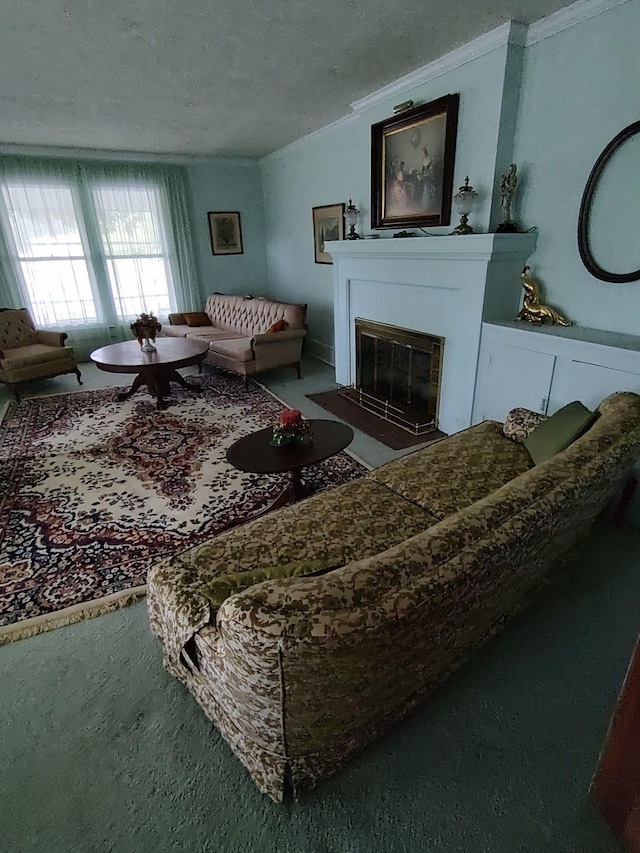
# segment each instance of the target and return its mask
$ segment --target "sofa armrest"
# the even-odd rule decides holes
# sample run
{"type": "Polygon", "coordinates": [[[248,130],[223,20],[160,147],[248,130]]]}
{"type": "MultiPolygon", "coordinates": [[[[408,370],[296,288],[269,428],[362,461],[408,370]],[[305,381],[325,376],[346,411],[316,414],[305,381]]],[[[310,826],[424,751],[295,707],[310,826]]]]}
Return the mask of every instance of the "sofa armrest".
{"type": "Polygon", "coordinates": [[[36,329],[39,343],[50,346],[64,347],[65,341],[68,337],[68,334],[63,332],[61,333],[44,330],[37,330],[36,329]]]}
{"type": "Polygon", "coordinates": [[[303,338],[306,334],[306,330],[301,328],[296,329],[286,329],[282,331],[262,334],[257,334],[252,337],[252,343],[257,345],[270,344],[289,340],[293,340],[303,338]]]}

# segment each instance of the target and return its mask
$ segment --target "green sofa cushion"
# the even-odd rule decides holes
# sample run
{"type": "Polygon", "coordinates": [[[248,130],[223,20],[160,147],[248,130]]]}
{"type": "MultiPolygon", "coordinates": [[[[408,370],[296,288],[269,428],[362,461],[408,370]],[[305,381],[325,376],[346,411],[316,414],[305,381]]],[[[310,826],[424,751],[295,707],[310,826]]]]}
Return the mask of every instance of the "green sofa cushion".
{"type": "Polygon", "coordinates": [[[265,581],[282,578],[322,574],[335,568],[342,564],[333,561],[324,559],[307,559],[278,565],[274,565],[248,571],[232,573],[214,578],[199,590],[214,606],[218,607],[229,597],[238,592],[265,581]]]}
{"type": "Polygon", "coordinates": [[[565,449],[587,429],[597,417],[596,413],[589,410],[580,401],[575,401],[563,407],[546,420],[541,423],[522,441],[533,461],[537,465],[565,449]]]}

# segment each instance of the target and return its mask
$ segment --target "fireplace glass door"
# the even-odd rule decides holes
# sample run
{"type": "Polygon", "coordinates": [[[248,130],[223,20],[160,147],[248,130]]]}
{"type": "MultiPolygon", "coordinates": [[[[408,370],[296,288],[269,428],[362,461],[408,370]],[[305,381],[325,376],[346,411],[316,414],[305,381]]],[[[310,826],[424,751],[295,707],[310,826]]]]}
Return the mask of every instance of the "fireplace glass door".
{"type": "Polygon", "coordinates": [[[357,318],[355,322],[356,346],[356,383],[353,395],[361,405],[417,434],[425,433],[437,429],[437,421],[442,357],[444,340],[436,336],[357,318]]]}

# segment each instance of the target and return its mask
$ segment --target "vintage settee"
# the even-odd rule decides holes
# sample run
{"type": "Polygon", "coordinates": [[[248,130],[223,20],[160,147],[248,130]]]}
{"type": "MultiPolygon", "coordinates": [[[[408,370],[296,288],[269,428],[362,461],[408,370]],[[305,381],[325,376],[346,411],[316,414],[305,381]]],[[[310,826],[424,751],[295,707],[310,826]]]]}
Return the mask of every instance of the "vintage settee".
{"type": "Polygon", "coordinates": [[[0,312],[0,381],[12,388],[15,398],[19,400],[19,388],[22,383],[35,379],[49,378],[68,373],[75,373],[79,384],[82,384],[80,371],[77,366],[73,349],[64,345],[68,335],[64,332],[36,329],[30,313],[26,308],[16,309],[2,308],[0,312]]]}
{"type": "Polygon", "coordinates": [[[231,371],[244,377],[246,382],[250,376],[275,367],[292,366],[300,378],[300,366],[302,343],[306,333],[306,304],[279,302],[262,297],[240,296],[214,293],[207,298],[204,311],[169,314],[169,324],[163,327],[163,335],[178,337],[196,337],[209,342],[209,349],[204,362],[231,371]]]}
{"type": "Polygon", "coordinates": [[[640,451],[640,396],[623,391],[602,401],[595,423],[567,448],[535,466],[524,444],[504,436],[501,424],[489,420],[389,463],[363,477],[267,515],[154,566],[149,573],[148,600],[151,628],[162,642],[165,668],[187,686],[249,771],[259,788],[278,802],[288,790],[295,796],[342,766],[351,754],[376,738],[433,692],[479,645],[496,633],[575,547],[614,495],[619,494],[640,451]],[[276,578],[259,582],[261,573],[303,565],[322,574],[276,578]],[[241,583],[238,591],[216,604],[215,586],[221,578],[241,583]],[[247,572],[252,585],[242,590],[241,574],[247,572]]]}

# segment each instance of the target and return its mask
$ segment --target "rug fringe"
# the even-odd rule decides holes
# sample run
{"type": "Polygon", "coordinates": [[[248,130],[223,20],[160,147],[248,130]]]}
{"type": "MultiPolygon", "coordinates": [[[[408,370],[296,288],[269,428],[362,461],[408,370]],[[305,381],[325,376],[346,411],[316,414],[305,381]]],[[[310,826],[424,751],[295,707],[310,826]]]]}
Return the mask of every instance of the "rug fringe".
{"type": "Polygon", "coordinates": [[[91,602],[75,605],[51,614],[45,614],[10,625],[0,627],[0,646],[101,615],[107,612],[123,608],[138,601],[146,596],[147,584],[117,592],[91,602]]]}

